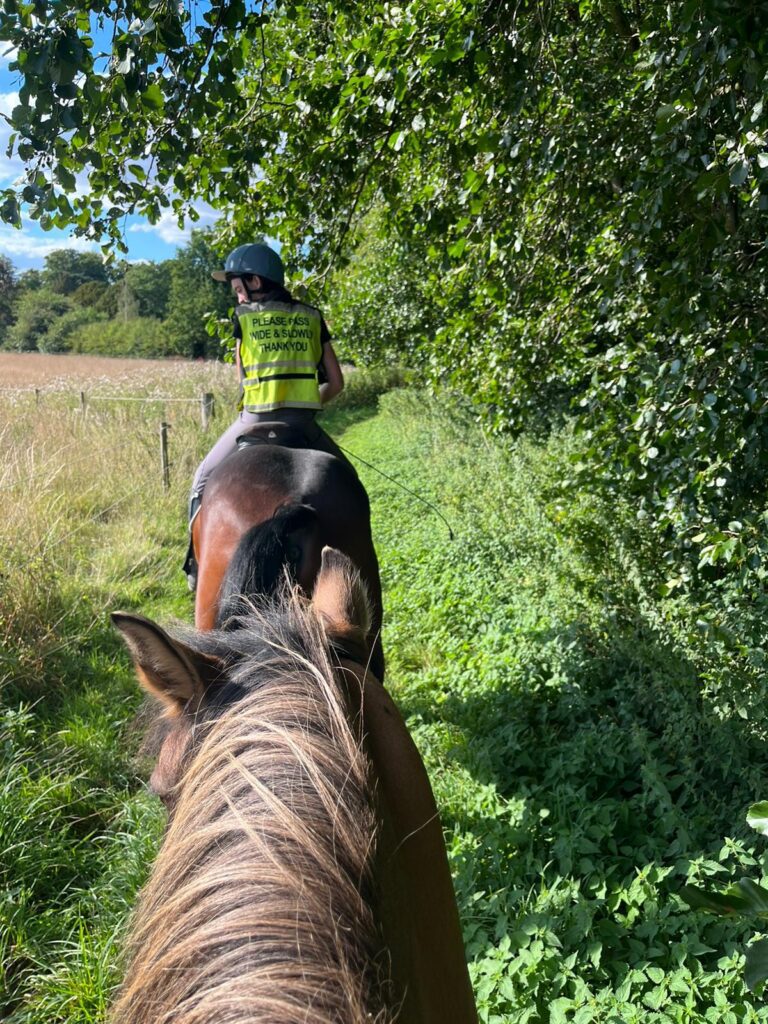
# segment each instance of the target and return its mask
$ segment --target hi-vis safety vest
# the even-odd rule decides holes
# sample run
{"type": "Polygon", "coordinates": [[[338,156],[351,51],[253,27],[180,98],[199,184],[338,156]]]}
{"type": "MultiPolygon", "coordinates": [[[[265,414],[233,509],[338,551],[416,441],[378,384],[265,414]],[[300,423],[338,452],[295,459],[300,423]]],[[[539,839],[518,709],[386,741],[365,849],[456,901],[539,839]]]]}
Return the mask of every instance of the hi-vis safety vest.
{"type": "Polygon", "coordinates": [[[318,376],[318,365],[322,359],[321,316],[317,310],[297,302],[266,301],[238,305],[235,311],[241,327],[240,355],[243,374],[243,408],[253,413],[285,408],[321,409],[318,376]]]}

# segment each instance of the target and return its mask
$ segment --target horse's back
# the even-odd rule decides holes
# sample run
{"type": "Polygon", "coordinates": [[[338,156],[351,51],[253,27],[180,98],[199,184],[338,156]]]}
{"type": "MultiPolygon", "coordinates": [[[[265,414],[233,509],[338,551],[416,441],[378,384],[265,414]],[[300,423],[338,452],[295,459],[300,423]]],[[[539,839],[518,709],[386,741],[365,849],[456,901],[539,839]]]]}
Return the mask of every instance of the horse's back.
{"type": "MultiPolygon", "coordinates": [[[[330,454],[312,449],[302,449],[256,444],[236,452],[221,463],[208,482],[194,536],[199,575],[195,614],[196,625],[202,629],[212,628],[215,621],[221,584],[241,539],[253,526],[270,520],[280,508],[290,505],[310,506],[316,514],[317,526],[314,535],[305,542],[319,549],[326,545],[339,549],[351,558],[367,584],[373,608],[374,630],[379,631],[381,623],[381,594],[378,566],[370,530],[370,506],[365,488],[350,467],[330,454]]],[[[307,552],[305,563],[310,566],[319,564],[316,551],[307,552]]],[[[298,580],[307,590],[311,590],[311,578],[298,580]]]]}

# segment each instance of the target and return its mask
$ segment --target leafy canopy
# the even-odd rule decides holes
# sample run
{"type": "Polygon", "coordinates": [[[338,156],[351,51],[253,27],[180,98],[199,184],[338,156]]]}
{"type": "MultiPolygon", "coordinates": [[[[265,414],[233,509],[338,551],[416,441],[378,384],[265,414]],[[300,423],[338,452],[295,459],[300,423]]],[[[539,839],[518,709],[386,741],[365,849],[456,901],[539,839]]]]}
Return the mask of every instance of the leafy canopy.
{"type": "MultiPolygon", "coordinates": [[[[11,147],[27,164],[27,180],[19,191],[5,190],[0,214],[15,223],[23,203],[44,226],[74,225],[84,234],[116,238],[129,210],[157,220],[168,207],[179,215],[200,198],[229,211],[223,244],[251,238],[255,227],[283,240],[286,257],[323,275],[349,257],[361,218],[374,206],[382,216],[366,255],[371,279],[408,280],[413,252],[418,253],[418,310],[408,305],[398,338],[413,324],[412,360],[427,377],[469,393],[500,429],[518,428],[570,402],[593,447],[577,476],[582,485],[603,481],[636,495],[640,513],[654,523],[670,563],[669,587],[684,586],[699,572],[734,570],[762,586],[762,563],[768,553],[762,512],[768,480],[765,217],[768,204],[768,6],[724,0],[624,5],[617,1],[410,0],[406,2],[292,0],[266,5],[214,1],[207,9],[146,2],[8,3],[0,11],[0,38],[15,47],[21,82],[11,147]]],[[[353,296],[366,353],[381,288],[372,288],[368,310],[353,296]]]]}

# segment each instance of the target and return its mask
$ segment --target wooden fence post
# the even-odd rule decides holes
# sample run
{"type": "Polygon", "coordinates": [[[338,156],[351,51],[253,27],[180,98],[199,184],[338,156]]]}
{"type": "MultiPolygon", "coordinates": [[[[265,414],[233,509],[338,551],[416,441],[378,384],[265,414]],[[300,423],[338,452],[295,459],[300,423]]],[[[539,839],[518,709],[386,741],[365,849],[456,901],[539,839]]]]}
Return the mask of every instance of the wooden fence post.
{"type": "Polygon", "coordinates": [[[80,390],[80,406],[83,417],[85,417],[87,409],[87,404],[86,395],[85,391],[80,390]]]}
{"type": "Polygon", "coordinates": [[[38,388],[34,388],[35,394],[35,403],[37,408],[39,408],[41,399],[40,393],[40,389],[38,388]]]}
{"type": "Polygon", "coordinates": [[[213,393],[203,393],[201,396],[201,424],[204,431],[208,428],[210,421],[215,415],[215,402],[213,393]]]}
{"type": "Polygon", "coordinates": [[[169,425],[165,422],[160,423],[160,445],[161,467],[164,490],[168,490],[170,486],[170,467],[168,455],[168,433],[169,425]]]}

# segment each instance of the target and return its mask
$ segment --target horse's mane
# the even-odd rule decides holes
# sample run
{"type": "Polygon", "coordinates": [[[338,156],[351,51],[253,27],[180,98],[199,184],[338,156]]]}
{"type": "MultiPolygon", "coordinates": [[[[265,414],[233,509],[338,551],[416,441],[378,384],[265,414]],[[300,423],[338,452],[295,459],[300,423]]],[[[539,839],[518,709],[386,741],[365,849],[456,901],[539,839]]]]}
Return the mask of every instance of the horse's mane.
{"type": "Polygon", "coordinates": [[[299,531],[313,528],[317,521],[317,513],[310,506],[294,503],[279,507],[272,517],[252,527],[243,535],[231,560],[221,587],[216,625],[220,626],[240,615],[248,606],[242,595],[274,595],[280,590],[287,572],[292,579],[296,579],[301,550],[291,538],[299,531]]]}
{"type": "Polygon", "coordinates": [[[243,1024],[249,1022],[340,1024],[390,1020],[379,940],[372,909],[375,824],[369,767],[329,658],[326,639],[310,608],[298,595],[284,593],[279,603],[255,608],[235,631],[184,632],[184,643],[228,663],[227,680],[213,704],[198,711],[194,746],[183,777],[175,811],[151,877],[142,894],[130,934],[127,976],[111,1015],[115,1024],[243,1024]]]}

